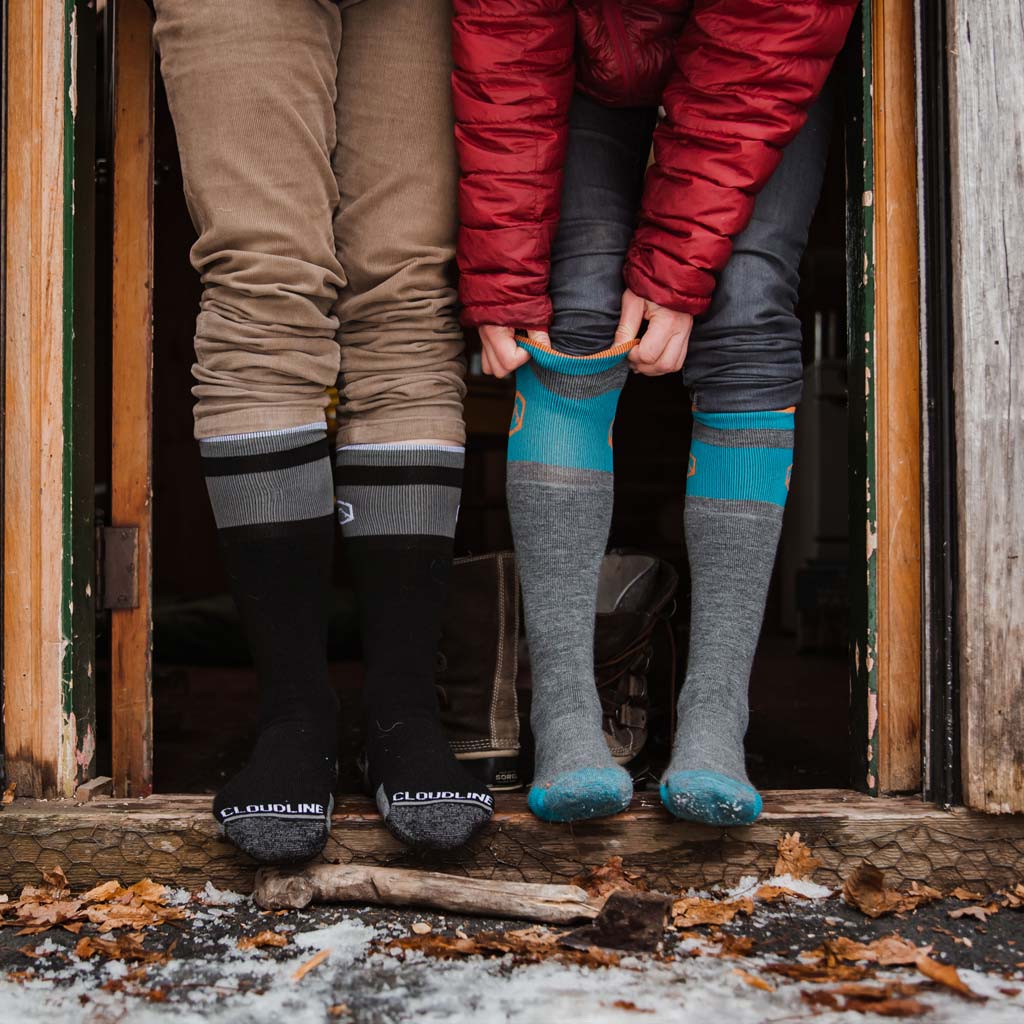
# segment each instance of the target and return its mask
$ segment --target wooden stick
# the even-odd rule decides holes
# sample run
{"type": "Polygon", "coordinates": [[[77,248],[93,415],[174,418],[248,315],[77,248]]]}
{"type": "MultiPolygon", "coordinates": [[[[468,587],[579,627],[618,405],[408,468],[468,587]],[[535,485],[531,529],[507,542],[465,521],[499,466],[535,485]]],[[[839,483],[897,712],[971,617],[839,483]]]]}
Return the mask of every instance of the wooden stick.
{"type": "Polygon", "coordinates": [[[262,868],[256,875],[255,901],[264,909],[301,909],[313,902],[353,902],[399,906],[419,906],[460,913],[528,919],[550,923],[564,923],[596,917],[603,901],[591,899],[583,889],[574,885],[542,884],[454,877],[439,873],[348,864],[343,865],[322,863],[310,865],[300,869],[262,868]]]}

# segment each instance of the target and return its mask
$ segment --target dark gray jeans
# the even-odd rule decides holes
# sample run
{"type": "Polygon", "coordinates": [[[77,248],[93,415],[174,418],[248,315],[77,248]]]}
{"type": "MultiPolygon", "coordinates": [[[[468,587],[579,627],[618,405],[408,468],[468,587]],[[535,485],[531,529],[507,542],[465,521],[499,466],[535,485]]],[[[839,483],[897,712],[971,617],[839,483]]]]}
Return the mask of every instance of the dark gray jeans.
{"type": "MultiPolygon", "coordinates": [[[[810,110],[807,123],[785,152],[782,162],[758,197],[750,224],[734,241],[733,255],[720,275],[710,310],[696,320],[683,372],[696,408],[710,412],[774,410],[798,404],[802,390],[801,325],[794,311],[799,289],[799,265],[822,184],[830,131],[832,104],[829,89],[810,110]]],[[[656,114],[653,109],[610,109],[576,94],[570,112],[570,131],[559,227],[552,249],[550,292],[555,310],[550,334],[554,348],[571,354],[588,354],[610,347],[618,320],[623,289],[622,266],[636,221],[656,114]]]]}

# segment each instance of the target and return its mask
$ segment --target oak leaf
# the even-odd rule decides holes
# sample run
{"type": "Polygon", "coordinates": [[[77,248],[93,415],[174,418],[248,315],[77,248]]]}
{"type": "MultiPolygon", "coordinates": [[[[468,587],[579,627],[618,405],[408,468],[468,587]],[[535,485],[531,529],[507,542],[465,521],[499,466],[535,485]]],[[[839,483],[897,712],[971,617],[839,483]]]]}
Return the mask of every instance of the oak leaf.
{"type": "Polygon", "coordinates": [[[811,877],[816,869],[821,865],[821,861],[813,855],[809,848],[801,840],[799,832],[785,834],[778,842],[777,847],[778,853],[774,869],[774,876],[787,875],[797,880],[811,877]]]}

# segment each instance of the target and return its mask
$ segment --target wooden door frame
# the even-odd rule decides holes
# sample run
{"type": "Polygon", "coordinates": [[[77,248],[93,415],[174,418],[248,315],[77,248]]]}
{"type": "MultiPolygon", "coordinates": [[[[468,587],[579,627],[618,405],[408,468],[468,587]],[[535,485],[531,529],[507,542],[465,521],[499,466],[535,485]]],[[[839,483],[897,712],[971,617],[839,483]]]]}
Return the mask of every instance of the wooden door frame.
{"type": "Polygon", "coordinates": [[[4,502],[3,655],[5,776],[22,794],[43,796],[72,795],[77,782],[91,775],[95,761],[92,396],[92,255],[93,199],[94,13],[85,0],[25,0],[5,5],[5,136],[4,339],[4,502]],[[79,107],[91,116],[78,119],[79,107]]]}
{"type": "MultiPolygon", "coordinates": [[[[853,782],[870,793],[915,791],[921,788],[921,476],[917,266],[918,256],[913,9],[908,0],[872,0],[862,8],[861,45],[865,84],[861,101],[860,169],[849,181],[855,209],[850,224],[863,273],[851,296],[851,399],[856,451],[866,467],[857,499],[863,530],[860,571],[853,588],[865,597],[852,642],[853,717],[867,746],[858,752],[863,771],[853,782]]],[[[152,711],[150,643],[152,629],[150,573],[152,442],[151,407],[153,53],[150,38],[151,16],[143,0],[116,0],[115,20],[113,347],[115,384],[112,525],[139,528],[139,608],[112,612],[113,759],[116,790],[122,795],[146,795],[152,787],[152,711]]],[[[62,719],[32,725],[16,683],[8,686],[8,730],[18,746],[7,746],[14,765],[26,744],[50,766],[60,762],[77,682],[85,694],[92,683],[76,675],[73,652],[89,650],[89,640],[71,644],[69,627],[54,622],[49,629],[71,653],[57,666],[41,634],[25,627],[16,603],[7,611],[5,637],[21,636],[6,659],[6,672],[26,672],[18,666],[35,658],[28,701],[42,707],[44,693],[60,679],[62,719]]],[[[47,496],[30,509],[9,501],[8,544],[15,568],[26,547],[14,526],[34,519],[36,531],[49,530],[45,545],[56,556],[36,561],[42,572],[31,588],[40,615],[44,592],[70,592],[74,579],[91,580],[91,560],[70,561],[73,542],[58,533],[43,512],[54,492],[65,500],[65,522],[71,521],[69,492],[50,457],[47,496]]],[[[31,428],[9,419],[8,448],[23,453],[56,450],[42,422],[31,428]]],[[[55,769],[53,776],[26,778],[27,793],[65,792],[90,769],[55,769]]],[[[8,348],[8,360],[19,351],[60,371],[70,339],[51,332],[49,349],[8,348]]],[[[71,15],[85,0],[32,0],[31,7],[71,15]]],[[[72,410],[73,374],[64,377],[65,415],[72,410]]],[[[37,395],[36,405],[21,398],[24,410],[53,407],[52,397],[37,395]]],[[[17,387],[7,410],[19,420],[17,387]]],[[[18,596],[10,573],[4,596],[18,596]]],[[[50,186],[50,203],[65,197],[50,186]]],[[[74,137],[74,118],[64,129],[74,137]]]]}

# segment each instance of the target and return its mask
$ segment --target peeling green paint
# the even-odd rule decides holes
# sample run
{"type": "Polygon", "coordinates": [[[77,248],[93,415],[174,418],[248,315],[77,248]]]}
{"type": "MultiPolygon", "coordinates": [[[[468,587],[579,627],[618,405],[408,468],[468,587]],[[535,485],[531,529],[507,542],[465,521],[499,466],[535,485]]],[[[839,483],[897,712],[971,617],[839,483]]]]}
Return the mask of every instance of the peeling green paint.
{"type": "Polygon", "coordinates": [[[877,577],[876,440],[875,411],[875,362],[874,149],[872,95],[873,65],[870,4],[863,4],[853,30],[847,54],[848,60],[847,188],[848,342],[849,363],[851,572],[851,636],[850,640],[852,771],[854,782],[871,794],[877,793],[878,779],[877,577]],[[854,77],[853,64],[859,64],[860,76],[854,77]]]}

